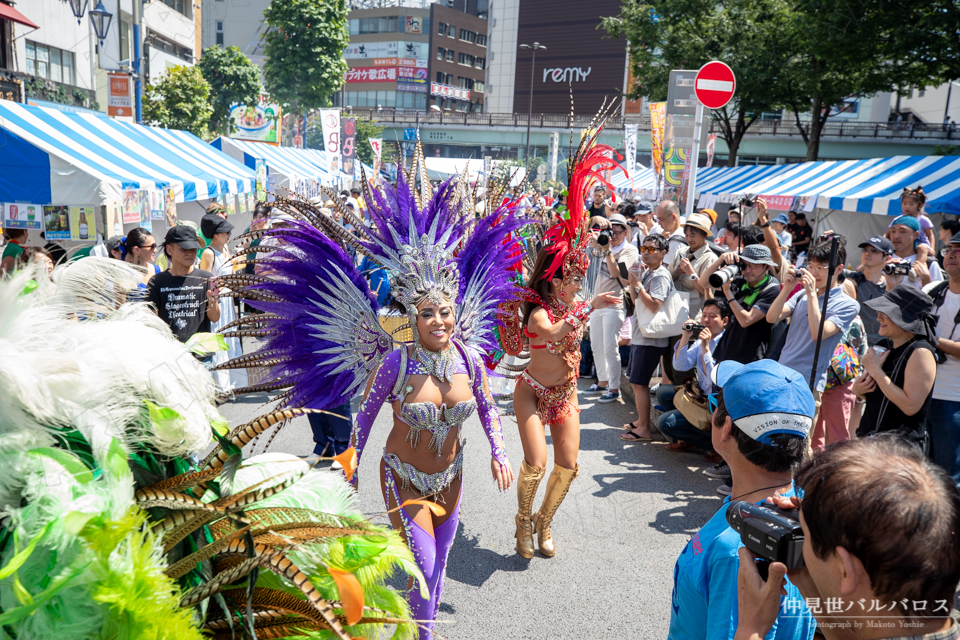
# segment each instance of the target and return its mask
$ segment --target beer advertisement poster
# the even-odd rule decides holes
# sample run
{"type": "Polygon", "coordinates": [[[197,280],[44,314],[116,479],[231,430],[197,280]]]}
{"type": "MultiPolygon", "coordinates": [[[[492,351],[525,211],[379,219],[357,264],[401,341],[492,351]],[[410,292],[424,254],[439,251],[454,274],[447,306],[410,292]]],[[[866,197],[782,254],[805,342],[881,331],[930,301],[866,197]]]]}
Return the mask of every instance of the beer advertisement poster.
{"type": "Polygon", "coordinates": [[[71,235],[69,219],[69,207],[62,205],[44,205],[43,210],[45,240],[69,240],[71,235]]]}
{"type": "Polygon", "coordinates": [[[96,236],[96,223],[95,208],[92,206],[71,206],[69,209],[70,233],[70,239],[76,241],[84,241],[93,240],[96,236]]]}
{"type": "Polygon", "coordinates": [[[114,236],[123,236],[123,220],[122,203],[117,201],[109,200],[105,202],[106,216],[106,229],[104,235],[106,239],[114,236]]]}

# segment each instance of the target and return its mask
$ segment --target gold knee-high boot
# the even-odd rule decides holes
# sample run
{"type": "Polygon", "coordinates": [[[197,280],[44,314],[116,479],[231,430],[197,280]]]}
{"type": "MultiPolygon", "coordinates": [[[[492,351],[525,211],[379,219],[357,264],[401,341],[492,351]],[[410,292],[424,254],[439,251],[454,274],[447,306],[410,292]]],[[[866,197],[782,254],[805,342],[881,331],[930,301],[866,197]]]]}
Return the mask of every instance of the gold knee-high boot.
{"type": "Polygon", "coordinates": [[[517,482],[518,512],[515,519],[516,523],[516,547],[517,553],[528,560],[534,556],[535,550],[533,537],[534,533],[534,527],[532,519],[533,502],[539,485],[545,474],[545,468],[538,468],[531,466],[524,460],[521,465],[517,482]]]}
{"type": "Polygon", "coordinates": [[[533,517],[534,525],[538,536],[539,550],[544,556],[551,557],[555,556],[556,550],[551,533],[551,524],[558,507],[564,499],[573,481],[579,473],[579,466],[575,469],[569,469],[556,464],[548,480],[544,502],[540,509],[533,517]]]}

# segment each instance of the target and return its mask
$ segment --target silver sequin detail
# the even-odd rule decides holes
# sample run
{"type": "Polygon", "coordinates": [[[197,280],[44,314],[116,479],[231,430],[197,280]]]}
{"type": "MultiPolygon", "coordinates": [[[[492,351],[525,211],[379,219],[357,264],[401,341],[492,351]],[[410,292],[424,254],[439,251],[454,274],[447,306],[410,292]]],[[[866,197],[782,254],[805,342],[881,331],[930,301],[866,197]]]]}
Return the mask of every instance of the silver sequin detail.
{"type": "Polygon", "coordinates": [[[440,380],[452,383],[452,377],[459,362],[459,353],[452,343],[445,349],[438,352],[427,350],[418,342],[414,348],[414,358],[421,367],[423,375],[430,375],[440,380]]]}
{"type": "Polygon", "coordinates": [[[461,474],[463,461],[463,448],[456,455],[454,461],[446,470],[432,474],[424,473],[412,465],[403,462],[395,454],[384,452],[383,459],[396,475],[401,478],[401,488],[406,491],[412,486],[422,495],[426,496],[434,494],[439,494],[449,488],[453,481],[461,474]]]}
{"type": "Polygon", "coordinates": [[[477,404],[475,399],[471,398],[448,408],[445,403],[437,407],[433,402],[411,403],[405,403],[401,405],[401,413],[400,417],[409,427],[407,440],[413,448],[417,448],[419,444],[420,434],[424,430],[432,432],[433,436],[429,444],[429,448],[435,451],[439,460],[441,454],[441,450],[449,432],[453,428],[459,428],[475,411],[477,404]]]}

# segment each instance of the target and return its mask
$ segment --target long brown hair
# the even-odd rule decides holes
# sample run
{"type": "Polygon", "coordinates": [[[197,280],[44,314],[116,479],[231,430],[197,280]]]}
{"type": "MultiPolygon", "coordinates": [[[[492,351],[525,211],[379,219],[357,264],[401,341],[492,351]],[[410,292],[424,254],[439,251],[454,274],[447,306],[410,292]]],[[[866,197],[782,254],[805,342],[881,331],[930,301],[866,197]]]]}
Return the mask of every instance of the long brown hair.
{"type": "MultiPolygon", "coordinates": [[[[536,263],[533,270],[528,277],[526,283],[527,288],[531,289],[540,296],[541,300],[546,301],[551,294],[551,279],[543,278],[550,263],[553,259],[555,255],[541,248],[538,254],[536,263]]],[[[530,302],[524,302],[522,306],[522,326],[526,327],[532,313],[538,305],[530,302]]],[[[553,277],[563,279],[563,270],[562,265],[553,277]]]]}

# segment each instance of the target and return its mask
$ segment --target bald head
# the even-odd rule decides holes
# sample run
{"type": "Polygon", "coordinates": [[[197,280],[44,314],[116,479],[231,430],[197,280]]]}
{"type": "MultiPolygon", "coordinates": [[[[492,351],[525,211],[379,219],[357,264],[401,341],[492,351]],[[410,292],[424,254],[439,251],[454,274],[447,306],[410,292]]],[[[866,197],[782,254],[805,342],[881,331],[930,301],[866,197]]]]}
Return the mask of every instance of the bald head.
{"type": "Polygon", "coordinates": [[[657,219],[667,235],[671,234],[679,228],[679,224],[680,210],[678,205],[674,201],[668,200],[664,200],[659,203],[656,214],[657,219]]]}

